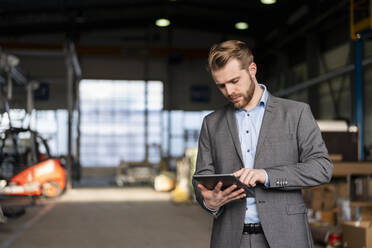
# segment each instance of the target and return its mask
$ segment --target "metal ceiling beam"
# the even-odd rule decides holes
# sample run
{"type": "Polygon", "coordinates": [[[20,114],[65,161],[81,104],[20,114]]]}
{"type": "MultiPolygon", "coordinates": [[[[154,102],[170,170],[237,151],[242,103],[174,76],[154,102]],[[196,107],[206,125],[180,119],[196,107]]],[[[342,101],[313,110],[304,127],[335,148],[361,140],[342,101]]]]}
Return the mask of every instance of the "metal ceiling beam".
{"type": "MultiPolygon", "coordinates": [[[[282,47],[287,44],[295,38],[305,33],[305,32],[319,24],[330,16],[346,6],[348,6],[349,0],[342,0],[335,6],[329,9],[329,11],[325,12],[318,16],[311,18],[311,21],[294,32],[284,36],[285,35],[281,36],[286,38],[280,40],[280,41],[276,43],[276,47],[277,49],[282,47]]],[[[278,32],[276,32],[277,35],[281,35],[284,33],[279,30],[278,28],[278,32]]],[[[270,38],[266,38],[266,42],[271,42],[269,41],[273,38],[272,37],[271,35],[270,38]]],[[[274,31],[269,34],[269,35],[274,32],[274,31]]]]}
{"type": "MultiPolygon", "coordinates": [[[[75,49],[77,54],[82,55],[126,56],[131,57],[142,57],[146,55],[152,58],[162,58],[167,57],[171,54],[179,54],[179,55],[189,59],[205,59],[208,54],[208,48],[193,48],[171,47],[135,46],[114,46],[92,45],[77,45],[75,49]]],[[[39,44],[17,43],[0,43],[0,44],[7,52],[21,56],[36,56],[40,57],[57,56],[55,57],[65,56],[64,52],[61,52],[64,46],[57,44],[39,44]]]]}
{"type": "Polygon", "coordinates": [[[287,2],[283,3],[279,3],[274,6],[265,6],[259,3],[249,1],[243,2],[237,1],[233,4],[225,2],[211,1],[204,2],[196,1],[175,2],[164,1],[160,2],[154,1],[138,2],[133,2],[115,3],[105,2],[97,4],[61,4],[49,5],[37,7],[33,6],[17,8],[10,10],[2,9],[0,20],[2,20],[0,27],[1,33],[5,35],[24,35],[30,33],[54,33],[67,32],[71,30],[79,32],[96,29],[119,28],[136,27],[145,28],[153,24],[154,20],[160,15],[167,16],[173,19],[178,18],[180,24],[174,21],[174,25],[180,25],[193,29],[197,29],[205,31],[215,31],[221,33],[244,34],[250,34],[234,29],[234,23],[238,20],[246,20],[249,12],[251,25],[249,32],[255,31],[254,37],[260,37],[265,34],[268,30],[272,30],[275,23],[280,23],[285,17],[289,11],[299,5],[287,2]],[[276,22],[265,20],[253,22],[263,15],[275,16],[276,22]],[[275,13],[286,11],[281,16],[275,13]],[[202,30],[199,26],[203,26],[202,30]]]}
{"type": "Polygon", "coordinates": [[[2,16],[26,15],[31,14],[39,15],[47,13],[53,15],[59,13],[78,12],[83,13],[87,11],[110,11],[125,10],[130,11],[147,8],[154,9],[163,9],[168,10],[172,8],[177,9],[186,7],[196,9],[212,11],[225,11],[243,12],[247,13],[247,11],[277,11],[279,7],[288,8],[296,5],[291,1],[287,1],[287,4],[280,2],[273,6],[266,6],[261,4],[257,1],[236,1],[232,3],[223,1],[220,2],[211,0],[213,1],[181,1],[175,2],[165,1],[161,2],[157,1],[145,1],[141,2],[137,1],[130,1],[129,3],[124,1],[119,1],[116,3],[111,3],[107,1],[101,1],[97,4],[92,3],[86,4],[82,4],[77,1],[70,2],[70,4],[63,2],[63,4],[54,3],[49,5],[46,2],[38,6],[33,3],[29,5],[25,4],[16,6],[12,8],[2,8],[1,12],[2,16]]]}
{"type": "MultiPolygon", "coordinates": [[[[321,83],[323,82],[342,75],[352,72],[355,68],[354,64],[351,64],[337,69],[325,74],[319,76],[301,83],[295,85],[295,86],[284,89],[274,93],[274,95],[280,97],[284,97],[296,92],[307,88],[321,83]]],[[[363,67],[368,66],[372,64],[372,58],[366,58],[368,59],[364,59],[362,63],[363,67]]]]}
{"type": "MultiPolygon", "coordinates": [[[[148,16],[150,17],[136,18],[138,19],[124,17],[116,18],[105,18],[97,20],[88,21],[79,23],[72,20],[66,20],[57,22],[26,23],[6,25],[0,25],[0,36],[20,36],[50,34],[71,34],[80,35],[88,32],[104,30],[133,29],[145,29],[152,26],[155,28],[154,21],[159,16],[148,16]]],[[[169,16],[172,20],[172,28],[177,28],[194,31],[197,30],[207,32],[211,32],[236,35],[246,35],[248,38],[254,36],[260,36],[265,30],[265,28],[256,27],[255,25],[251,25],[251,28],[247,30],[238,30],[234,28],[235,19],[212,20],[213,18],[206,19],[194,17],[192,22],[188,19],[183,18],[181,15],[169,16]]]]}

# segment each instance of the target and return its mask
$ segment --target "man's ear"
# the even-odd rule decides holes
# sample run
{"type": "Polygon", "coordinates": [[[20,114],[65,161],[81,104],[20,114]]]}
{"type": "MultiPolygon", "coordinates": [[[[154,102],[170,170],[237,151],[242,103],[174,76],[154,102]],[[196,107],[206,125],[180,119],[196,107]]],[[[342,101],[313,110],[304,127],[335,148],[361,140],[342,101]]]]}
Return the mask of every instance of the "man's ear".
{"type": "Polygon", "coordinates": [[[249,72],[252,77],[254,77],[256,75],[257,69],[257,65],[253,62],[249,65],[248,70],[249,72]]]}

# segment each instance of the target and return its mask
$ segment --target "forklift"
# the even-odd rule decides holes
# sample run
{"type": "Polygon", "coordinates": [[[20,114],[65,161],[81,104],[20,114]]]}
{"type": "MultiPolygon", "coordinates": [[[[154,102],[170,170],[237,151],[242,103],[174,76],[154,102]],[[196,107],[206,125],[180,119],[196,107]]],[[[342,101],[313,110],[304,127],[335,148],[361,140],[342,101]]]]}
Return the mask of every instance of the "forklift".
{"type": "Polygon", "coordinates": [[[28,127],[24,128],[25,118],[23,119],[20,127],[14,127],[12,121],[9,104],[13,97],[13,84],[26,88],[27,92],[27,105],[25,117],[30,117],[30,114],[34,108],[33,99],[33,81],[29,82],[27,78],[23,75],[17,67],[20,60],[16,57],[5,53],[0,50],[0,139],[0,223],[6,223],[6,216],[11,217],[16,217],[25,213],[25,209],[27,205],[34,204],[36,197],[42,196],[47,197],[55,197],[59,195],[64,191],[66,183],[66,173],[61,159],[51,158],[47,142],[37,132],[30,129],[30,121],[28,127]]]}

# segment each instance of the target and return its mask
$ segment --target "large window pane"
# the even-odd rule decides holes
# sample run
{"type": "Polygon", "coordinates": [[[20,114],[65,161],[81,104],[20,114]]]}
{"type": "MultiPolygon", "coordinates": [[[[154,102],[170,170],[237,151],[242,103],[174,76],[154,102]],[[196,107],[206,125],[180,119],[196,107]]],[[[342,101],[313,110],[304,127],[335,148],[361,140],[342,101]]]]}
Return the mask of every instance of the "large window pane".
{"type": "Polygon", "coordinates": [[[141,161],[145,160],[145,156],[146,142],[149,146],[149,160],[155,162],[160,161],[159,148],[161,144],[162,131],[161,124],[161,116],[163,105],[163,86],[161,82],[157,81],[148,81],[148,93],[147,97],[149,109],[148,114],[148,141],[145,140],[145,100],[146,96],[145,91],[146,83],[143,81],[122,81],[100,80],[82,80],[80,84],[81,100],[81,162],[83,166],[117,166],[121,160],[128,161],[141,161]]]}

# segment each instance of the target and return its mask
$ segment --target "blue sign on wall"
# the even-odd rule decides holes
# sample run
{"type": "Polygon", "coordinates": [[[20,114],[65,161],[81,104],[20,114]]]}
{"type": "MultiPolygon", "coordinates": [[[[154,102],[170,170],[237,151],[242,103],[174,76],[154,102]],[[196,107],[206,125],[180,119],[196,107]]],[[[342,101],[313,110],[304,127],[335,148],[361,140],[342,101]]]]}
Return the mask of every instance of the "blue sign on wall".
{"type": "Polygon", "coordinates": [[[210,101],[210,97],[211,91],[209,86],[205,85],[193,85],[195,86],[191,86],[190,96],[191,100],[191,102],[200,103],[207,103],[210,101]]]}
{"type": "Polygon", "coordinates": [[[47,83],[40,83],[38,88],[34,91],[34,99],[36,100],[43,101],[47,101],[49,98],[49,84],[47,83]]]}

